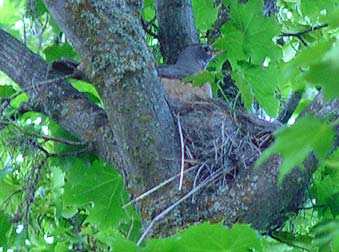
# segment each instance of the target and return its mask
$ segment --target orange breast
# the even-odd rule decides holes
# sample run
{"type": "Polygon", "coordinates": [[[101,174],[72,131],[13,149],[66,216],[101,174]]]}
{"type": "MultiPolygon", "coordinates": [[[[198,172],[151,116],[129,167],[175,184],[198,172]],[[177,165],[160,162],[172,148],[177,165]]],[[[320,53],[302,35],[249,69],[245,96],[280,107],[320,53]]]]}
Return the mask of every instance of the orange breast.
{"type": "Polygon", "coordinates": [[[186,83],[181,80],[177,79],[175,79],[161,78],[166,94],[167,98],[171,100],[176,100],[184,102],[197,100],[195,99],[200,98],[208,99],[212,98],[212,92],[210,84],[208,83],[198,87],[193,87],[192,83],[186,83]]]}

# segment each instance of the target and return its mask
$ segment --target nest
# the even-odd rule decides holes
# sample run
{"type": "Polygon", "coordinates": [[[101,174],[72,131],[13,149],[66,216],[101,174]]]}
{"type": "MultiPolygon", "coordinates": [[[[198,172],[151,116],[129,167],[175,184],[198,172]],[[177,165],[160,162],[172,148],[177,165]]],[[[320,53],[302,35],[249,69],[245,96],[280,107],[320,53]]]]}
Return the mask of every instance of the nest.
{"type": "Polygon", "coordinates": [[[181,129],[184,146],[186,169],[193,166],[197,167],[194,178],[194,186],[216,173],[222,174],[217,181],[222,181],[223,184],[232,182],[243,171],[253,167],[254,163],[260,155],[263,149],[267,147],[273,140],[272,133],[280,125],[265,121],[241,111],[236,111],[232,109],[226,104],[217,101],[209,100],[199,100],[189,103],[177,103],[171,106],[176,117],[178,124],[181,129]]]}

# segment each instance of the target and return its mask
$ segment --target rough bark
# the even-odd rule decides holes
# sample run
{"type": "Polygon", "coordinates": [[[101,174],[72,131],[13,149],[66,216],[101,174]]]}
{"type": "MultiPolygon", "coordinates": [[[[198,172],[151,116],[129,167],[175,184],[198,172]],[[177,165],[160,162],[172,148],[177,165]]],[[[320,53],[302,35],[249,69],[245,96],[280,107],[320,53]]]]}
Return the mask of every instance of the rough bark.
{"type": "MultiPolygon", "coordinates": [[[[176,175],[180,168],[177,156],[167,156],[161,151],[153,154],[159,140],[142,145],[134,142],[141,139],[132,138],[128,135],[136,125],[144,126],[144,118],[129,109],[137,110],[140,114],[143,110],[132,103],[134,98],[136,103],[141,101],[133,92],[140,92],[141,100],[146,102],[143,106],[158,106],[162,105],[166,108],[153,108],[153,114],[156,118],[151,120],[150,131],[155,129],[152,124],[154,120],[170,117],[169,121],[160,121],[161,125],[167,123],[174,128],[170,110],[163,103],[163,94],[152,62],[143,63],[132,71],[128,62],[123,70],[113,69],[118,63],[134,59],[128,58],[129,52],[110,54],[112,43],[122,47],[123,34],[115,35],[104,34],[110,25],[115,25],[111,19],[118,18],[105,8],[86,5],[86,15],[80,11],[85,3],[63,9],[63,1],[54,1],[49,6],[63,29],[74,39],[73,43],[81,53],[87,69],[87,74],[98,87],[105,102],[108,120],[103,110],[93,105],[83,96],[63,82],[41,85],[36,84],[49,78],[47,64],[17,41],[4,32],[0,32],[0,68],[25,89],[35,84],[34,88],[26,90],[33,104],[76,136],[92,144],[96,152],[113,165],[112,159],[116,159],[119,171],[125,175],[125,179],[132,194],[137,194],[170,176],[176,175]],[[132,152],[125,149],[125,143],[140,147],[139,151],[147,160],[136,164],[132,152]],[[93,16],[102,18],[98,24],[85,21],[80,17],[93,16]],[[106,52],[111,60],[118,60],[103,65],[97,63],[96,58],[104,59],[106,52]],[[105,27],[103,32],[94,32],[91,24],[105,27]],[[135,118],[119,118],[123,112],[135,118]],[[163,155],[160,160],[153,160],[150,156],[163,155]],[[160,105],[153,100],[159,95],[160,105]],[[149,167],[144,167],[149,160],[153,161],[149,167]],[[97,48],[108,48],[102,52],[97,48]],[[129,129],[119,129],[122,125],[129,129]],[[119,140],[114,140],[117,133],[119,140]],[[84,31],[89,31],[85,37],[84,31]],[[143,180],[142,186],[139,179],[143,180]]],[[[169,206],[189,193],[210,177],[218,174],[200,190],[169,213],[164,220],[157,222],[153,230],[154,235],[168,235],[178,227],[208,220],[213,222],[223,220],[227,224],[238,222],[247,222],[259,229],[265,230],[282,223],[285,211],[296,210],[302,201],[312,173],[318,162],[311,154],[305,162],[305,171],[296,169],[286,178],[281,186],[277,186],[277,177],[281,160],[279,156],[272,157],[258,170],[253,170],[253,164],[272,139],[272,131],[279,126],[259,120],[249,114],[233,110],[224,105],[214,101],[198,101],[192,104],[172,104],[173,111],[180,115],[182,128],[186,139],[192,149],[196,159],[210,161],[209,169],[200,166],[201,174],[195,168],[185,174],[183,191],[178,191],[178,178],[141,201],[138,209],[146,226],[158,214],[169,206]],[[210,158],[215,155],[214,144],[222,147],[229,135],[227,154],[223,160],[210,158]]],[[[337,100],[324,105],[321,95],[311,105],[308,112],[324,117],[331,112],[335,118],[339,116],[337,100]]],[[[172,135],[167,135],[162,143],[165,149],[176,150],[178,143],[172,138],[173,132],[169,130],[172,135]]],[[[140,53],[131,48],[136,55],[148,55],[147,48],[137,44],[137,48],[144,50],[140,53]]],[[[120,15],[138,7],[132,6],[131,9],[118,10],[120,15]]],[[[142,56],[146,60],[151,60],[151,56],[142,56]]],[[[161,137],[159,132],[155,132],[154,137],[161,137]]],[[[131,17],[127,14],[129,22],[131,17]]]]}
{"type": "Polygon", "coordinates": [[[46,5],[75,48],[80,54],[86,75],[95,84],[102,98],[110,124],[118,145],[125,172],[129,177],[128,183],[133,183],[136,188],[129,188],[133,196],[159,183],[170,176],[170,172],[173,168],[179,166],[177,162],[180,150],[177,129],[165,98],[163,89],[155,68],[153,55],[148,50],[145,39],[145,35],[140,22],[141,1],[82,1],[79,5],[78,1],[45,1],[46,5]],[[158,172],[162,176],[155,176],[158,172]]]}

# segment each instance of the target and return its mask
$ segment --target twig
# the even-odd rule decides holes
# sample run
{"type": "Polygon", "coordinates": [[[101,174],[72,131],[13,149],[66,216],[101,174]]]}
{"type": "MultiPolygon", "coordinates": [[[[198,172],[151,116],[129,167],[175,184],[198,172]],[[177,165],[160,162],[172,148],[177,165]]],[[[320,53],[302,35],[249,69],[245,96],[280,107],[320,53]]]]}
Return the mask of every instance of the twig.
{"type": "Polygon", "coordinates": [[[134,217],[132,216],[131,220],[131,224],[128,231],[126,238],[129,239],[130,239],[130,237],[134,227],[134,217]]]}
{"type": "Polygon", "coordinates": [[[0,116],[2,115],[4,110],[7,108],[11,101],[20,95],[29,90],[36,88],[36,87],[45,85],[53,83],[59,81],[64,80],[68,78],[74,77],[76,75],[73,73],[68,75],[67,75],[50,79],[43,81],[38,82],[27,87],[13,94],[8,98],[4,98],[3,101],[4,101],[1,106],[0,109],[0,116]]]}
{"type": "Polygon", "coordinates": [[[177,121],[179,132],[181,148],[181,162],[180,177],[179,188],[179,192],[182,188],[183,181],[184,169],[184,142],[183,137],[182,130],[180,122],[180,115],[178,112],[177,119],[178,117],[177,121]]]}
{"type": "Polygon", "coordinates": [[[35,137],[40,138],[41,138],[46,141],[53,141],[61,143],[68,145],[75,146],[83,146],[87,144],[87,142],[74,141],[66,139],[54,137],[51,137],[37,134],[33,134],[35,137]]]}
{"type": "Polygon", "coordinates": [[[36,171],[36,173],[32,180],[30,185],[27,188],[27,193],[25,197],[25,201],[26,205],[25,210],[24,225],[24,229],[27,230],[28,228],[28,222],[29,212],[30,208],[34,201],[34,197],[36,190],[37,184],[40,177],[41,171],[41,169],[47,160],[48,158],[46,157],[45,156],[35,168],[33,168],[32,173],[36,171]]]}
{"type": "MultiPolygon", "coordinates": [[[[200,176],[201,171],[202,171],[205,166],[207,162],[206,160],[205,162],[201,164],[198,170],[198,171],[195,176],[193,184],[193,188],[194,188],[198,187],[196,185],[198,180],[200,176]]],[[[192,199],[192,203],[195,203],[195,198],[193,194],[192,199]]]]}
{"type": "Polygon", "coordinates": [[[308,46],[307,45],[306,41],[302,38],[302,34],[303,35],[310,32],[321,29],[325,27],[329,27],[328,26],[327,22],[326,24],[316,26],[312,27],[309,28],[303,31],[295,33],[288,33],[282,32],[282,36],[292,37],[296,37],[302,42],[304,46],[308,46]]]}
{"type": "Polygon", "coordinates": [[[80,150],[67,152],[61,153],[49,153],[48,157],[72,157],[80,155],[85,153],[91,150],[91,146],[90,145],[80,150]]]}
{"type": "Polygon", "coordinates": [[[213,181],[219,176],[222,174],[222,171],[219,171],[217,172],[211,176],[210,176],[204,181],[196,187],[194,188],[183,197],[178,200],[173,204],[168,207],[164,210],[158,215],[153,219],[137,242],[138,247],[144,239],[152,228],[155,223],[163,218],[172,210],[181,203],[187,199],[199,190],[213,181]]]}
{"type": "MultiPolygon", "coordinates": [[[[121,207],[125,208],[130,205],[144,198],[169,183],[175,179],[180,176],[180,173],[179,173],[164,181],[158,185],[152,188],[144,193],[143,193],[134,199],[133,199],[121,207]]],[[[197,165],[195,165],[184,171],[184,173],[188,173],[188,172],[193,170],[200,166],[197,165]]]]}

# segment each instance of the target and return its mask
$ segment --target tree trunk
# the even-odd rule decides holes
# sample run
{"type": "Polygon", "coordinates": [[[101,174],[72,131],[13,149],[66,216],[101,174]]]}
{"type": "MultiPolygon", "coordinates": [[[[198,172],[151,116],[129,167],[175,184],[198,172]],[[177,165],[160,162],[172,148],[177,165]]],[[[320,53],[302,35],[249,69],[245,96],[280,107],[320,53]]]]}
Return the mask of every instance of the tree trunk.
{"type": "Polygon", "coordinates": [[[178,162],[180,151],[179,140],[176,126],[165,98],[164,92],[155,68],[153,56],[148,49],[146,43],[140,20],[140,2],[115,1],[94,3],[90,1],[82,1],[81,5],[66,1],[60,0],[58,1],[45,1],[46,5],[75,48],[80,54],[88,78],[95,84],[102,98],[108,118],[120,151],[120,158],[123,163],[124,174],[128,174],[127,184],[133,184],[133,188],[128,185],[131,195],[137,195],[168,178],[175,168],[179,167],[178,162]]]}

